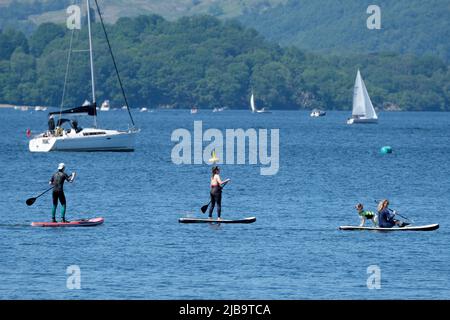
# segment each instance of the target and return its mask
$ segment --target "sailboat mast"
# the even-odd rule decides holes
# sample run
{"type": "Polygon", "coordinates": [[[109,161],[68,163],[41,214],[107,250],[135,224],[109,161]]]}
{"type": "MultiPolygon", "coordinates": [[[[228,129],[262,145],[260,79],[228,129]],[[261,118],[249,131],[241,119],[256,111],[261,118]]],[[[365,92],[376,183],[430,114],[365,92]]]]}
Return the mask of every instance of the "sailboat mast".
{"type": "MultiPolygon", "coordinates": [[[[93,60],[93,52],[92,41],[91,28],[90,7],[90,1],[86,0],[87,12],[88,27],[89,41],[90,64],[91,74],[91,79],[92,99],[92,103],[96,106],[95,87],[94,69],[93,60]]],[[[94,115],[94,126],[97,127],[97,122],[96,115],[94,115]]]]}

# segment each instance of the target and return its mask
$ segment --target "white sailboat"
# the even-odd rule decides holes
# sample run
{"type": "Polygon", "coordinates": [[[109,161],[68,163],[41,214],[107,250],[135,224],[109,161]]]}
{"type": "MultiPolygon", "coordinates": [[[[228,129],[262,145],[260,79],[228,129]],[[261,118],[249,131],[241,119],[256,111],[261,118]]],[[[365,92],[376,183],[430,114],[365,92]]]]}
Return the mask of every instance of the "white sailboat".
{"type": "Polygon", "coordinates": [[[252,92],[250,100],[250,106],[252,113],[270,113],[272,112],[268,110],[263,107],[262,109],[257,109],[255,102],[255,100],[254,93],[252,92]]]}
{"type": "Polygon", "coordinates": [[[347,124],[366,123],[378,123],[378,118],[370,98],[363,80],[359,68],[358,70],[354,87],[353,106],[352,113],[352,117],[347,120],[347,124]]]}
{"type": "MultiPolygon", "coordinates": [[[[29,141],[29,151],[34,152],[67,151],[134,151],[135,135],[140,131],[134,128],[134,122],[124,94],[127,108],[133,127],[125,131],[101,129],[97,127],[97,107],[95,93],[95,85],[91,29],[90,6],[90,1],[86,0],[88,35],[89,33],[89,44],[92,98],[92,102],[86,101],[82,106],[50,113],[49,118],[47,131],[36,136],[29,141]],[[78,122],[74,119],[61,118],[63,116],[83,115],[92,116],[94,120],[94,127],[90,128],[82,128],[78,126],[78,122]],[[64,128],[63,124],[70,124],[70,128],[64,128]]],[[[119,74],[116,70],[120,85],[122,86],[119,74]]],[[[104,27],[100,11],[99,13],[101,22],[104,27]]],[[[114,60],[111,49],[110,50],[111,55],[114,60]]]]}

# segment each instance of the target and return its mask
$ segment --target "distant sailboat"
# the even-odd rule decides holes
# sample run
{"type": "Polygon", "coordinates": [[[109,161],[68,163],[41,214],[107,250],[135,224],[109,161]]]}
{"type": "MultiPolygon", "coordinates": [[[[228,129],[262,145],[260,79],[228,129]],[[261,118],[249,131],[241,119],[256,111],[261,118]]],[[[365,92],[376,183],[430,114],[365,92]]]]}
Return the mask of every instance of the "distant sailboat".
{"type": "Polygon", "coordinates": [[[250,106],[252,113],[271,113],[271,111],[267,110],[263,107],[262,109],[257,109],[255,102],[255,99],[253,91],[250,100],[250,106]]]}
{"type": "Polygon", "coordinates": [[[358,70],[354,87],[353,106],[352,113],[352,117],[348,119],[347,124],[362,123],[378,123],[378,118],[370,98],[363,80],[359,68],[358,70]]]}

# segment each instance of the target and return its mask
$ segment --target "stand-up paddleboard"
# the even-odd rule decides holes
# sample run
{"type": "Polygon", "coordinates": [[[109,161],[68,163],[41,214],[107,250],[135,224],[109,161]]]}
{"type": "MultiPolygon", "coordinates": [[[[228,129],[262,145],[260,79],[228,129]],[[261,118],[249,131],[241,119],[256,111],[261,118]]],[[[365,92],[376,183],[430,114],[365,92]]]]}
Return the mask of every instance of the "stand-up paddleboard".
{"type": "Polygon", "coordinates": [[[243,224],[248,223],[252,223],[256,221],[256,217],[248,217],[248,218],[232,220],[226,219],[220,219],[198,218],[181,218],[179,219],[179,223],[237,223],[243,224]]]}
{"type": "Polygon", "coordinates": [[[439,228],[439,224],[431,224],[429,225],[417,226],[395,227],[390,228],[372,227],[349,226],[340,226],[339,228],[340,230],[355,231],[362,231],[366,230],[373,231],[394,232],[401,231],[431,231],[435,230],[439,228]]]}
{"type": "Polygon", "coordinates": [[[87,227],[100,225],[104,222],[104,218],[100,217],[96,217],[98,218],[82,219],[76,220],[68,222],[32,222],[31,226],[36,227],[87,227]]]}

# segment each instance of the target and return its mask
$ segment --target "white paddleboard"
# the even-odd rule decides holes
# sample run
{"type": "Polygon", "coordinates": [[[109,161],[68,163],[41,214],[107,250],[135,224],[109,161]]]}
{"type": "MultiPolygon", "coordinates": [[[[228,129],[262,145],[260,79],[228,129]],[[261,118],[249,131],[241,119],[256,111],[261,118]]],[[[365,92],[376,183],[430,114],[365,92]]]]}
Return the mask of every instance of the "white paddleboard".
{"type": "Polygon", "coordinates": [[[435,230],[439,228],[439,224],[429,224],[431,225],[415,226],[408,226],[400,228],[398,227],[387,228],[373,227],[348,226],[340,226],[339,228],[340,230],[353,231],[362,231],[366,230],[371,231],[385,231],[389,232],[404,231],[431,231],[435,230]]]}

